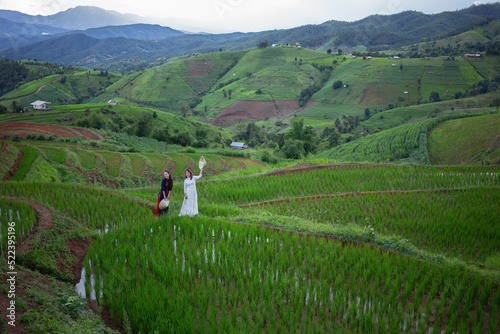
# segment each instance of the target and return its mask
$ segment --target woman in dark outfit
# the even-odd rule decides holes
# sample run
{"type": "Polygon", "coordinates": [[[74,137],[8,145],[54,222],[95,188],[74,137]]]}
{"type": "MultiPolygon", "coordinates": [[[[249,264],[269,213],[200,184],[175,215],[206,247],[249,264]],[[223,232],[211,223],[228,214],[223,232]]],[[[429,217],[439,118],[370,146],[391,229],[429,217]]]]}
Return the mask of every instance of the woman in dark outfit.
{"type": "Polygon", "coordinates": [[[167,171],[165,171],[164,174],[164,178],[162,179],[160,192],[158,196],[156,215],[157,216],[164,214],[168,212],[169,207],[163,210],[159,210],[159,204],[161,200],[165,199],[170,200],[170,194],[172,189],[173,183],[173,179],[171,174],[167,171]]]}

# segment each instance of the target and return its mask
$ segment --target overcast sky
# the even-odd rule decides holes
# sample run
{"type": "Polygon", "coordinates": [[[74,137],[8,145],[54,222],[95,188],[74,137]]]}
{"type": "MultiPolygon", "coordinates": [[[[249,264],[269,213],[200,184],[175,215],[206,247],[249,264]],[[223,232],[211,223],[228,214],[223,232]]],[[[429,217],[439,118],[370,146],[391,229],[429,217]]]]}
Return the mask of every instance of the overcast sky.
{"type": "Polygon", "coordinates": [[[344,1],[333,0],[43,0],[0,0],[0,9],[16,10],[31,15],[51,15],[78,6],[96,6],[104,9],[117,11],[124,14],[130,13],[146,17],[151,16],[157,18],[157,23],[177,29],[191,28],[197,30],[215,33],[240,31],[245,32],[289,28],[309,24],[317,24],[330,20],[353,21],[375,14],[389,15],[409,10],[414,10],[429,14],[466,8],[474,4],[498,2],[489,0],[351,0],[344,1]]]}

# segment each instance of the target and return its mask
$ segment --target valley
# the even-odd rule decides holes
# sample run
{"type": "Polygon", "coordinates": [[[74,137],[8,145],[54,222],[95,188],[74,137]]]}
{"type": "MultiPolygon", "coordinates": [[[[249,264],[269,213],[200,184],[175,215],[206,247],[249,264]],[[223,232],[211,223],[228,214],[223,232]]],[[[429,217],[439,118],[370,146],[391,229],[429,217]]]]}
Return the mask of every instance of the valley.
{"type": "Polygon", "coordinates": [[[499,4],[489,4],[442,14],[402,13],[352,22],[329,21],[322,24],[268,32],[196,35],[156,26],[127,24],[110,27],[83,27],[76,33],[54,26],[58,34],[18,48],[15,55],[3,50],[0,65],[0,333],[390,333],[498,333],[500,326],[500,99],[499,4]],[[198,216],[179,216],[185,195],[184,182],[188,168],[198,175],[201,158],[206,161],[202,178],[196,181],[198,216]],[[174,177],[168,214],[156,216],[159,189],[166,170],[174,177]]]}

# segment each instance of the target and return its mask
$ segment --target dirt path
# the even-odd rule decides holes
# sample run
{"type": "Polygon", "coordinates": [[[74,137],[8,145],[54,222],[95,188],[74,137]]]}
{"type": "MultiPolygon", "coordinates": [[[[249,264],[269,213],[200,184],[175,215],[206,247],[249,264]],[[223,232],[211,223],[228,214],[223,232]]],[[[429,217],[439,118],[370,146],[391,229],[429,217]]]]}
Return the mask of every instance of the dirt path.
{"type": "Polygon", "coordinates": [[[119,161],[119,166],[117,174],[117,178],[120,178],[121,177],[123,168],[124,160],[122,157],[121,153],[119,156],[120,162],[119,161]]]}
{"type": "Polygon", "coordinates": [[[142,169],[140,173],[140,177],[143,177],[147,167],[147,164],[145,158],[141,156],[141,157],[143,161],[143,165],[142,169]]]}
{"type": "Polygon", "coordinates": [[[222,167],[221,165],[221,170],[225,170],[223,169],[229,170],[229,166],[228,166],[226,161],[220,157],[219,157],[222,167]]]}
{"type": "Polygon", "coordinates": [[[6,99],[6,101],[14,100],[27,97],[34,95],[38,93],[44,88],[50,84],[54,82],[62,79],[62,77],[60,77],[55,79],[54,79],[47,83],[41,86],[33,93],[22,96],[16,97],[17,98],[6,99]]]}
{"type": "Polygon", "coordinates": [[[192,159],[193,158],[187,157],[188,159],[188,163],[186,168],[182,171],[181,175],[185,174],[185,172],[189,169],[191,169],[193,172],[194,174],[195,166],[194,168],[194,163],[192,159]]]}
{"type": "Polygon", "coordinates": [[[40,235],[42,230],[47,230],[51,228],[53,224],[52,218],[52,214],[48,208],[37,202],[20,198],[16,198],[4,196],[1,196],[1,198],[9,201],[21,201],[26,203],[34,210],[36,217],[36,221],[34,227],[35,233],[30,234],[26,239],[22,241],[20,246],[16,248],[16,252],[21,253],[25,253],[31,249],[31,241],[37,239],[40,235]]]}
{"type": "Polygon", "coordinates": [[[7,147],[7,143],[5,141],[1,141],[2,145],[2,147],[0,149],[0,155],[5,151],[7,147]]]}
{"type": "Polygon", "coordinates": [[[163,155],[161,155],[165,160],[165,164],[163,166],[160,171],[160,175],[163,175],[164,171],[166,171],[168,167],[169,162],[169,158],[163,155]]]}
{"type": "Polygon", "coordinates": [[[14,177],[18,170],[21,162],[23,158],[23,154],[20,150],[19,153],[19,154],[15,161],[13,166],[11,169],[4,178],[5,181],[12,179],[14,177]]]}

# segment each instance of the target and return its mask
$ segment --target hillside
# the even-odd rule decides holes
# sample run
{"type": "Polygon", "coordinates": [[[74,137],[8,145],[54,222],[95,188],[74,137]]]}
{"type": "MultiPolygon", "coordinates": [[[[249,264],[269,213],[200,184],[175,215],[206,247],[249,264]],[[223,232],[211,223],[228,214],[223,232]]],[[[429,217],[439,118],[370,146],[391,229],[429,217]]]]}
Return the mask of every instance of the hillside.
{"type": "Polygon", "coordinates": [[[158,108],[181,114],[181,101],[192,108],[202,101],[200,100],[216,82],[222,76],[234,66],[244,53],[240,52],[223,52],[197,56],[169,63],[127,76],[109,87],[106,91],[111,92],[123,99],[158,108]]]}
{"type": "Polygon", "coordinates": [[[116,81],[120,79],[121,75],[109,72],[88,70],[89,71],[78,71],[78,69],[72,69],[64,71],[57,67],[48,69],[38,65],[28,65],[26,78],[35,76],[37,72],[45,73],[49,72],[58,74],[43,76],[39,79],[33,80],[20,85],[16,84],[17,88],[0,97],[0,104],[8,107],[14,100],[20,103],[24,107],[29,107],[31,102],[38,100],[47,101],[55,105],[81,103],[101,94],[105,93],[107,87],[116,81]]]}
{"type": "Polygon", "coordinates": [[[499,56],[487,55],[477,59],[471,58],[433,57],[429,59],[418,59],[377,57],[369,58],[338,55],[283,45],[244,51],[229,51],[217,52],[179,59],[126,76],[100,71],[70,72],[66,75],[56,75],[27,83],[2,97],[2,104],[8,108],[10,103],[16,98],[24,107],[35,100],[51,101],[53,105],[80,102],[100,103],[113,99],[125,104],[150,107],[220,126],[230,127],[240,123],[257,122],[267,128],[273,128],[277,120],[287,125],[294,116],[305,118],[306,124],[313,124],[319,131],[339,120],[343,128],[351,132],[362,122],[358,132],[389,128],[408,121],[428,116],[432,112],[487,106],[495,102],[496,78],[500,76],[499,56]],[[345,123],[346,117],[359,118],[355,126],[345,123]],[[333,84],[342,82],[342,87],[333,88],[333,84]]]}
{"type": "MultiPolygon", "coordinates": [[[[463,151],[460,155],[465,156],[484,151],[488,151],[485,157],[479,158],[478,162],[487,158],[494,159],[493,164],[499,164],[500,160],[495,159],[497,152],[488,157],[490,150],[494,151],[498,148],[496,143],[499,132],[495,124],[498,120],[497,112],[487,108],[464,113],[457,113],[436,117],[429,118],[418,122],[413,122],[405,124],[373,134],[362,137],[358,139],[319,153],[316,157],[330,159],[337,162],[390,162],[420,164],[431,164],[430,156],[432,151],[434,162],[453,153],[446,151],[452,147],[457,151],[463,151]],[[479,116],[490,113],[494,114],[487,119],[493,122],[486,133],[486,126],[464,126],[464,133],[454,133],[456,125],[450,130],[443,133],[440,127],[448,127],[452,124],[477,124],[479,116]],[[467,136],[458,143],[455,139],[466,132],[467,136]],[[474,147],[466,151],[470,147],[474,147]]],[[[447,160],[448,164],[468,163],[457,156],[457,159],[447,160]]]]}
{"type": "MultiPolygon", "coordinates": [[[[438,167],[347,164],[310,164],[238,177],[216,179],[208,176],[197,181],[200,214],[194,217],[178,217],[184,187],[175,182],[168,216],[153,217],[159,185],[128,190],[48,182],[7,181],[0,183],[0,200],[3,253],[7,252],[9,226],[17,241],[15,266],[2,257],[0,263],[16,272],[16,313],[16,328],[21,332],[43,331],[49,333],[75,330],[97,333],[146,332],[177,330],[184,332],[216,332],[221,328],[228,332],[291,331],[314,332],[355,331],[365,325],[364,333],[399,332],[400,328],[457,332],[476,327],[477,332],[496,333],[499,312],[498,213],[500,208],[498,167],[438,167]]],[[[57,157],[63,149],[40,147],[35,150],[57,157]]],[[[0,292],[0,303],[9,303],[11,299],[6,292],[0,292]]],[[[3,270],[0,279],[12,278],[3,270]]]]}
{"type": "Polygon", "coordinates": [[[20,123],[0,123],[1,133],[13,137],[14,133],[27,138],[20,143],[2,140],[0,157],[3,162],[0,171],[0,180],[9,181],[73,183],[85,185],[104,186],[112,188],[123,188],[151,186],[159,183],[165,169],[181,179],[187,169],[198,170],[198,159],[203,155],[207,162],[204,173],[207,177],[248,168],[263,167],[262,163],[249,159],[231,156],[231,151],[218,150],[189,153],[175,150],[165,143],[141,138],[117,134],[114,141],[110,135],[76,127],[67,127],[20,123]],[[133,152],[131,144],[143,151],[133,152]],[[221,152],[228,155],[220,155],[221,152]]]}
{"type": "Polygon", "coordinates": [[[372,114],[396,107],[413,106],[430,102],[432,92],[438,93],[440,100],[454,100],[458,93],[463,97],[484,78],[478,71],[490,78],[499,70],[497,56],[488,56],[481,60],[443,57],[429,60],[423,59],[393,59],[381,58],[365,59],[348,56],[335,56],[322,52],[283,46],[251,50],[239,53],[225,52],[197,56],[159,66],[124,78],[108,88],[124,99],[166,109],[180,114],[179,101],[186,102],[198,117],[217,125],[228,126],[267,118],[284,120],[296,114],[306,118],[332,120],[348,115],[363,117],[365,109],[370,109],[372,114]],[[310,104],[300,105],[299,97],[308,90],[312,91],[310,104]],[[341,81],[346,87],[332,89],[335,81],[341,81]],[[208,67],[195,73],[194,66],[208,67]]]}
{"type": "Polygon", "coordinates": [[[437,165],[455,165],[464,164],[468,165],[479,164],[500,164],[500,114],[494,114],[480,117],[452,120],[443,122],[432,129],[429,134],[428,142],[430,162],[437,165]]]}
{"type": "MultiPolygon", "coordinates": [[[[137,40],[131,38],[141,38],[132,32],[129,37],[124,30],[120,34],[121,38],[106,38],[99,41],[83,38],[79,32],[61,37],[57,37],[34,44],[0,52],[0,56],[15,59],[38,59],[43,61],[58,62],[67,65],[87,65],[86,59],[92,58],[94,66],[106,66],[106,69],[120,72],[123,68],[125,60],[129,61],[135,58],[147,60],[221,49],[230,50],[240,50],[254,47],[261,41],[266,40],[270,43],[289,44],[299,42],[302,46],[325,51],[329,48],[335,50],[339,47],[352,51],[369,48],[371,50],[385,50],[419,42],[425,39],[431,40],[445,33],[450,33],[468,24],[489,18],[496,20],[500,19],[500,4],[488,4],[474,6],[457,11],[428,15],[421,13],[408,11],[391,15],[373,15],[358,21],[350,22],[329,21],[318,25],[309,25],[288,29],[258,32],[245,34],[187,35],[155,41],[137,40]],[[66,45],[80,45],[79,49],[65,49],[66,45]]],[[[95,17],[100,18],[99,12],[86,21],[77,19],[72,15],[65,15],[64,20],[74,19],[78,22],[72,29],[79,29],[79,25],[97,25],[95,17]]],[[[17,19],[26,22],[28,18],[18,14],[17,19]]],[[[13,15],[4,15],[6,19],[14,20],[13,15]]],[[[115,19],[116,13],[105,13],[115,19]]],[[[99,11],[92,7],[85,10],[99,11]]],[[[475,52],[472,47],[468,52],[475,52]]],[[[131,25],[130,19],[125,17],[131,25]]],[[[83,6],[79,11],[84,11],[83,6]]],[[[98,36],[110,36],[100,34],[98,36]]]]}
{"type": "MultiPolygon", "coordinates": [[[[500,324],[500,75],[500,55],[495,54],[500,27],[495,20],[478,23],[476,18],[497,14],[500,3],[430,16],[411,11],[389,16],[376,15],[357,22],[335,22],[256,34],[188,35],[152,41],[115,37],[66,36],[35,44],[43,49],[49,41],[60,59],[70,62],[73,55],[93,69],[34,61],[0,61],[0,267],[0,315],[1,333],[364,333],[499,333],[500,324]],[[201,156],[207,161],[201,178],[196,180],[197,215],[179,216],[186,196],[183,184],[188,167],[198,175],[201,156]],[[158,194],[164,170],[175,176],[167,214],[156,216],[158,194]],[[35,100],[51,101],[51,110],[21,109],[35,100]],[[227,147],[233,141],[243,141],[250,147],[239,152],[227,147]],[[468,48],[482,57],[453,56],[468,48]],[[353,57],[341,43],[351,43],[358,51],[353,57]],[[439,39],[422,42],[419,38],[440,33],[439,39]],[[107,63],[121,70],[109,71],[100,65],[107,63]],[[386,54],[366,52],[367,48],[385,50],[386,54]],[[191,50],[206,50],[204,54],[191,54],[191,50]],[[396,44],[413,41],[403,49],[396,44]],[[315,51],[305,45],[318,45],[315,51]]],[[[128,27],[99,29],[98,34],[149,34],[150,26],[131,32],[128,27]]],[[[79,20],[87,15],[80,10],[81,17],[63,13],[57,18],[79,20]]],[[[34,18],[9,13],[26,21],[34,18]]],[[[158,34],[173,32],[160,28],[158,34]]]]}
{"type": "Polygon", "coordinates": [[[36,111],[32,110],[21,114],[8,114],[0,115],[0,124],[19,123],[28,123],[83,127],[112,132],[148,137],[171,144],[186,146],[206,147],[210,145],[217,147],[224,144],[231,139],[232,134],[230,131],[182,117],[152,109],[123,105],[112,106],[105,103],[97,103],[93,104],[85,104],[54,106],[53,110],[45,111],[36,111]]]}
{"type": "Polygon", "coordinates": [[[46,25],[71,30],[86,29],[106,26],[121,25],[137,23],[139,18],[128,15],[121,14],[115,11],[105,10],[101,8],[93,6],[78,6],[52,15],[38,15],[34,16],[15,11],[5,10],[0,10],[0,17],[14,22],[18,22],[28,24],[35,24],[46,25]]]}

